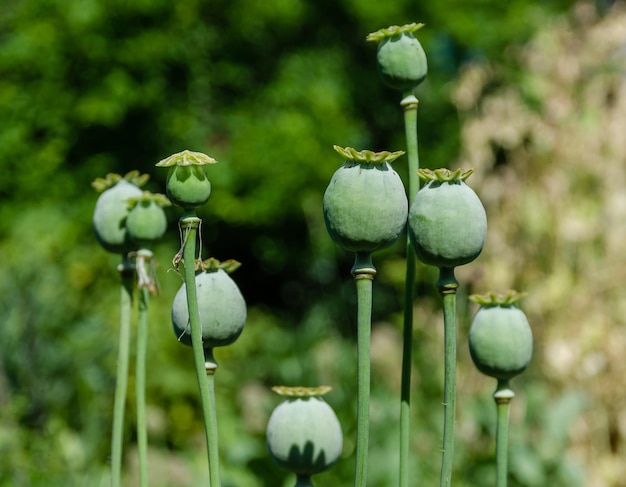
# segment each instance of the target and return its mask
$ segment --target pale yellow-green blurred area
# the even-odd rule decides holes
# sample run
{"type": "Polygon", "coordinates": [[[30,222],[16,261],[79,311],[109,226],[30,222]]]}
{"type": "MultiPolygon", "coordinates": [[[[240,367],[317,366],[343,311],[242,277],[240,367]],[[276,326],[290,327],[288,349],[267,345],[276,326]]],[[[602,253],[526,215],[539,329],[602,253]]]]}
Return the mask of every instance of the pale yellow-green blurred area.
{"type": "Polygon", "coordinates": [[[477,169],[469,181],[480,195],[489,216],[489,230],[484,252],[471,272],[477,289],[520,289],[529,293],[521,304],[532,324],[536,343],[534,378],[544,380],[559,390],[580,389],[587,396],[586,409],[570,426],[568,453],[588,469],[587,486],[622,485],[626,474],[622,443],[626,433],[626,298],[622,284],[626,278],[626,11],[622,8],[599,20],[590,5],[579,4],[570,21],[559,20],[542,27],[528,44],[509,53],[517,59],[522,75],[514,85],[504,82],[506,74],[498,64],[478,63],[467,66],[454,88],[453,99],[462,119],[462,149],[457,165],[477,169]]]}

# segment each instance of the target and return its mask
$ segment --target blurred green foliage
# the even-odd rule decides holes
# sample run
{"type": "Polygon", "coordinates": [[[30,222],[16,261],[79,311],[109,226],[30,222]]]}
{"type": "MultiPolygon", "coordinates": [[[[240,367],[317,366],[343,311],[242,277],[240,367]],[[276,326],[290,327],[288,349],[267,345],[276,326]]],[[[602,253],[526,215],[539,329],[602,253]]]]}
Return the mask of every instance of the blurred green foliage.
{"type": "MultiPolygon", "coordinates": [[[[266,456],[264,441],[265,422],[279,399],[268,390],[271,385],[332,385],[327,401],[335,408],[346,434],[344,458],[318,482],[329,487],[350,484],[355,417],[354,287],[349,274],[352,258],[334,246],[325,232],[320,201],[328,180],[341,161],[331,148],[333,144],[376,150],[404,148],[399,94],[385,88],[375,74],[374,46],[364,41],[367,33],[392,24],[426,22],[419,35],[429,57],[430,75],[420,90],[419,134],[422,163],[429,167],[448,166],[473,147],[464,137],[477,107],[498,87],[518,86],[522,105],[537,110],[552,92],[545,90],[544,77],[528,75],[534,69],[514,55],[539,32],[548,32],[574,2],[479,1],[408,2],[269,0],[198,1],[4,0],[0,15],[0,298],[0,486],[106,486],[117,333],[117,259],[99,248],[91,231],[91,216],[97,196],[89,187],[95,177],[137,169],[152,176],[148,189],[162,193],[166,172],[153,167],[157,161],[184,148],[206,152],[220,162],[209,169],[214,193],[201,213],[204,256],[239,259],[244,266],[233,275],[249,304],[248,326],[234,346],[218,351],[217,395],[224,487],[266,487],[293,483],[266,456]],[[497,74],[466,105],[458,101],[463,87],[472,87],[462,66],[479,62],[492,66],[497,74]]],[[[156,251],[162,295],[152,301],[148,390],[152,486],[181,487],[206,483],[206,464],[191,351],[176,342],[169,320],[171,299],[182,281],[167,270],[179,244],[175,210],[168,211],[171,231],[156,251]]],[[[404,263],[401,244],[374,257],[379,272],[375,282],[370,486],[385,487],[395,483],[398,441],[401,296],[404,263]]],[[[546,390],[540,355],[530,379],[520,379],[513,411],[512,486],[582,485],[582,476],[565,457],[567,432],[585,405],[579,396],[565,394],[558,402],[563,414],[545,413],[564,388],[546,390]]],[[[416,309],[412,476],[424,485],[437,483],[441,426],[442,335],[433,269],[419,267],[416,309]]],[[[459,435],[456,486],[482,485],[492,480],[493,409],[488,382],[477,376],[463,348],[460,359],[459,435]]],[[[524,274],[519,264],[512,279],[497,279],[504,264],[485,260],[463,272],[464,294],[489,283],[530,284],[537,274],[524,274]]],[[[559,240],[543,220],[529,218],[522,256],[531,255],[538,235],[556,246],[559,240]]],[[[127,481],[130,486],[136,477],[131,390],[128,408],[127,481]]],[[[461,302],[460,340],[465,336],[471,311],[461,302]]],[[[515,159],[512,154],[486,142],[501,164],[515,159]]],[[[497,183],[504,177],[495,164],[478,167],[497,183]]],[[[498,222],[489,231],[509,242],[516,237],[498,222]]],[[[504,203],[494,197],[487,201],[488,213],[504,203]]],[[[479,194],[492,188],[476,178],[479,194]]],[[[525,177],[523,166],[512,164],[517,177],[525,177]]],[[[516,201],[511,199],[505,209],[514,214],[516,201]]],[[[483,133],[499,126],[497,116],[483,133]]],[[[406,177],[401,160],[395,166],[406,177]]]]}

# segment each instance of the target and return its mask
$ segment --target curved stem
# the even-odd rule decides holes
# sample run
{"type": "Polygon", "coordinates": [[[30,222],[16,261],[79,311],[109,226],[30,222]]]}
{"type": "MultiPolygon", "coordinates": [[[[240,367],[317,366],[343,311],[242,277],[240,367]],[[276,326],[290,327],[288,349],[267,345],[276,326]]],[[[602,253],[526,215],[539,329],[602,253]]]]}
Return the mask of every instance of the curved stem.
{"type": "Polygon", "coordinates": [[[438,289],[443,298],[444,328],[444,350],[445,354],[444,363],[444,422],[442,458],[440,482],[441,487],[450,487],[453,467],[454,441],[454,430],[456,403],[456,291],[459,285],[454,276],[454,268],[441,268],[438,283],[438,289]]]}
{"type": "MultiPolygon", "coordinates": [[[[413,304],[415,293],[416,256],[407,237],[406,246],[406,265],[404,305],[402,363],[401,382],[400,433],[399,483],[400,487],[408,487],[409,477],[408,467],[409,463],[411,374],[412,366],[413,322],[413,304]]],[[[419,189],[419,179],[417,172],[419,165],[417,130],[417,117],[418,99],[411,93],[407,93],[400,104],[404,110],[405,134],[407,148],[409,189],[408,187],[409,202],[411,202],[419,189]]]]}
{"type": "Polygon", "coordinates": [[[372,263],[371,254],[356,252],[355,263],[352,269],[352,274],[355,280],[357,292],[357,363],[358,371],[357,394],[357,426],[356,449],[355,487],[365,487],[367,478],[367,465],[369,434],[370,373],[371,371],[370,352],[372,298],[372,284],[376,271],[372,263]]]}
{"type": "Polygon", "coordinates": [[[496,452],[496,487],[506,487],[508,475],[508,439],[509,417],[509,405],[511,400],[514,396],[514,392],[509,387],[508,381],[503,381],[499,380],[494,396],[497,408],[496,452]]]}
{"type": "Polygon", "coordinates": [[[111,445],[111,487],[117,487],[121,486],[121,474],[123,450],[124,416],[128,378],[132,300],[134,280],[134,270],[127,256],[123,256],[122,263],[117,267],[121,278],[120,295],[119,336],[117,365],[111,445]]]}
{"type": "Polygon", "coordinates": [[[136,421],[139,473],[139,483],[140,487],[148,487],[147,452],[146,400],[146,365],[148,334],[148,318],[149,296],[150,292],[148,288],[144,286],[140,289],[139,296],[137,324],[136,365],[135,379],[136,405],[136,421]]]}
{"type": "Polygon", "coordinates": [[[210,433],[211,425],[214,421],[215,410],[211,407],[209,382],[206,374],[204,352],[202,341],[202,333],[199,315],[195,277],[195,259],[197,231],[201,220],[195,216],[195,212],[188,213],[186,212],[180,221],[184,234],[183,254],[184,266],[184,276],[189,315],[192,346],[196,373],[200,395],[202,411],[205,427],[208,460],[210,473],[210,487],[216,487],[220,485],[219,476],[219,469],[218,452],[212,449],[213,440],[210,433]]]}

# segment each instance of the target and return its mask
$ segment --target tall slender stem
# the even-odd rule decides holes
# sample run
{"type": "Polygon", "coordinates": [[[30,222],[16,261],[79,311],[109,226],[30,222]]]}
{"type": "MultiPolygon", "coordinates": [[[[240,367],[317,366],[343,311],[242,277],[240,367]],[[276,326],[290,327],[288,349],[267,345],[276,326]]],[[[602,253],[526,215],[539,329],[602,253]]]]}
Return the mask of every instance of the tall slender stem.
{"type": "Polygon", "coordinates": [[[115,394],[114,401],[114,411],[112,428],[111,451],[111,487],[120,487],[123,451],[124,415],[128,378],[131,320],[133,287],[134,283],[134,270],[127,256],[123,256],[122,263],[117,267],[121,278],[120,295],[119,336],[115,394]]]}
{"type": "Polygon", "coordinates": [[[139,473],[139,483],[140,487],[148,487],[147,446],[146,405],[146,366],[148,335],[148,318],[149,296],[150,292],[147,287],[142,287],[139,292],[138,314],[137,321],[135,388],[136,398],[136,426],[137,438],[139,473]]]}
{"type": "Polygon", "coordinates": [[[195,273],[196,240],[200,219],[195,215],[195,211],[186,211],[181,218],[180,222],[184,235],[183,253],[184,265],[184,275],[189,315],[192,346],[197,380],[200,393],[201,405],[205,428],[207,451],[210,475],[209,487],[219,487],[220,483],[219,476],[219,459],[215,438],[210,434],[211,426],[215,420],[215,410],[212,406],[210,398],[209,382],[206,373],[204,351],[202,340],[202,333],[198,307],[195,273]]]}
{"type": "Polygon", "coordinates": [[[410,243],[407,238],[405,291],[404,298],[404,311],[402,357],[401,384],[400,426],[399,473],[399,481],[400,487],[408,487],[409,477],[410,429],[411,376],[412,364],[413,328],[413,304],[415,292],[415,281],[416,257],[410,243]]]}
{"type": "Polygon", "coordinates": [[[510,402],[514,396],[514,392],[509,387],[508,381],[499,380],[494,396],[497,408],[496,452],[496,487],[506,487],[508,475],[508,440],[509,418],[509,408],[510,402]]]}
{"type": "Polygon", "coordinates": [[[443,442],[440,487],[450,487],[453,467],[454,441],[454,431],[456,404],[456,293],[458,285],[454,275],[454,268],[441,268],[438,283],[438,289],[443,298],[444,328],[444,351],[445,355],[444,362],[444,419],[443,442]]]}
{"type": "MultiPolygon", "coordinates": [[[[209,459],[210,465],[219,465],[218,433],[216,412],[215,385],[215,374],[218,365],[214,357],[212,348],[204,348],[205,369],[208,383],[208,400],[212,414],[210,420],[206,426],[209,445],[209,459]]],[[[218,486],[220,482],[218,469],[210,469],[211,483],[218,486]]]]}
{"type": "Polygon", "coordinates": [[[372,285],[376,270],[373,266],[370,253],[363,253],[357,252],[355,256],[355,262],[351,272],[355,280],[357,292],[357,363],[358,371],[357,394],[357,426],[356,449],[355,487],[365,487],[367,479],[367,465],[369,434],[370,375],[371,371],[370,352],[372,297],[372,285]]]}
{"type": "MultiPolygon", "coordinates": [[[[416,256],[407,237],[406,246],[406,267],[404,305],[401,388],[400,429],[399,487],[408,487],[409,474],[408,469],[409,462],[410,424],[411,377],[412,363],[413,327],[413,304],[415,293],[415,282],[416,256]]],[[[405,95],[401,103],[404,110],[405,134],[407,149],[409,187],[408,192],[410,203],[419,189],[419,179],[417,172],[419,165],[417,130],[417,119],[418,99],[410,93],[405,95]]]]}
{"type": "Polygon", "coordinates": [[[407,148],[408,170],[408,192],[409,200],[412,200],[419,189],[420,185],[420,180],[418,175],[419,163],[418,141],[417,130],[417,119],[419,100],[410,92],[406,94],[400,104],[404,110],[405,137],[407,148]]]}
{"type": "Polygon", "coordinates": [[[312,481],[311,476],[305,475],[298,475],[296,479],[296,483],[294,487],[314,487],[314,485],[312,481]]]}

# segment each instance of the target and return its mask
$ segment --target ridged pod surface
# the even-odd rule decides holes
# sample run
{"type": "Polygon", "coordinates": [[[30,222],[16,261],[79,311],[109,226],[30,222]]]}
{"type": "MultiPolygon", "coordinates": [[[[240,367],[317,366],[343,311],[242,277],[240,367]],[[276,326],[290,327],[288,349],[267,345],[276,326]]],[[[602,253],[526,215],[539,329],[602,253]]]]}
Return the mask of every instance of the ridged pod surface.
{"type": "Polygon", "coordinates": [[[299,475],[312,475],[328,469],[336,462],[342,451],[343,439],[341,427],[333,410],[322,398],[315,394],[315,389],[299,388],[274,388],[286,391],[289,396],[291,390],[295,392],[275,408],[270,417],[266,431],[266,442],[271,457],[280,467],[299,475]]]}
{"type": "Polygon", "coordinates": [[[387,247],[395,242],[405,228],[408,210],[408,203],[403,183],[398,175],[389,164],[404,152],[384,152],[358,151],[348,148],[344,149],[335,146],[336,150],[345,157],[345,162],[333,175],[323,197],[323,211],[326,228],[332,240],[348,251],[359,252],[372,252],[387,247]]]}
{"type": "MultiPolygon", "coordinates": [[[[196,273],[196,283],[198,307],[204,348],[210,348],[229,345],[235,341],[243,331],[247,313],[245,301],[237,285],[224,269],[219,268],[196,273]]],[[[179,341],[187,345],[192,346],[189,324],[189,313],[186,294],[186,287],[184,283],[175,295],[172,310],[172,321],[175,334],[179,341]]]]}
{"type": "Polygon", "coordinates": [[[122,254],[130,252],[135,246],[127,233],[126,222],[129,212],[129,208],[128,199],[141,196],[142,192],[138,187],[125,179],[121,179],[120,181],[100,194],[96,203],[93,216],[93,226],[96,238],[102,247],[109,252],[122,254]]]}
{"type": "Polygon", "coordinates": [[[524,371],[527,367],[532,357],[533,345],[533,338],[531,329],[525,313],[517,307],[515,297],[507,299],[498,299],[491,295],[491,301],[484,301],[473,319],[469,334],[469,348],[472,359],[477,368],[484,374],[500,380],[508,380],[524,371]]]}
{"type": "Polygon", "coordinates": [[[425,264],[442,268],[451,268],[466,264],[474,260],[481,252],[486,238],[487,224],[486,212],[478,196],[464,181],[472,172],[461,173],[459,170],[453,173],[446,170],[438,170],[434,172],[420,169],[420,175],[429,179],[428,183],[417,193],[411,205],[408,218],[409,234],[417,256],[425,264]]]}

